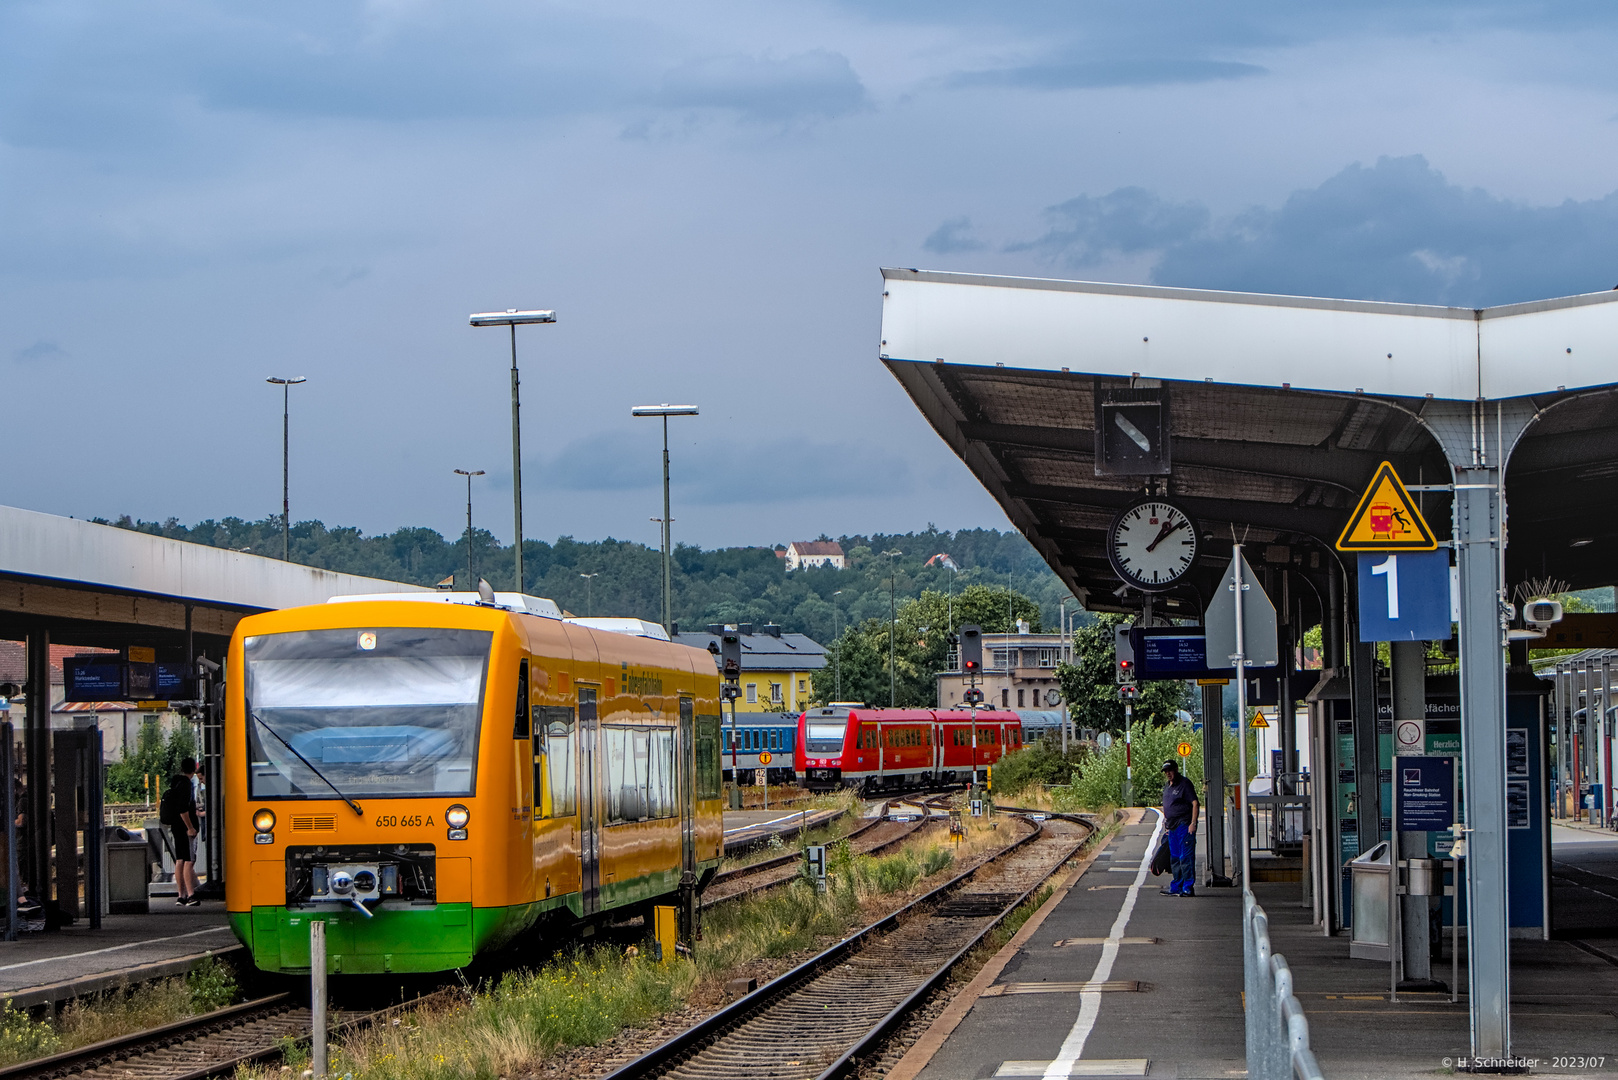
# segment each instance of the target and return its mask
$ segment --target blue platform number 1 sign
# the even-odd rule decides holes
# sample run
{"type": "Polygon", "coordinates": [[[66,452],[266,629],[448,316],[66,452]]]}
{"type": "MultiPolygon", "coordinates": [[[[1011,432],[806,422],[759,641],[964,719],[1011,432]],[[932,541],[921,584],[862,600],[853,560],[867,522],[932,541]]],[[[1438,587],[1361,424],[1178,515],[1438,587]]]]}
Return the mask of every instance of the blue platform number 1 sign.
{"type": "Polygon", "coordinates": [[[1427,552],[1359,553],[1358,561],[1359,640],[1363,642],[1448,640],[1451,636],[1450,574],[1448,550],[1440,549],[1427,552]]]}

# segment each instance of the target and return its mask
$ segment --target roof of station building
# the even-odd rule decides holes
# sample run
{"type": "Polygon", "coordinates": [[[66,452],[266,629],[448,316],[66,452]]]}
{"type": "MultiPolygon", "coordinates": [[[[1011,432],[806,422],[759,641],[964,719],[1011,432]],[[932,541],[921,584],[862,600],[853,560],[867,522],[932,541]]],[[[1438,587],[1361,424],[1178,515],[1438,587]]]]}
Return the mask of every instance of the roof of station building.
{"type": "MultiPolygon", "coordinates": [[[[935,429],[1067,584],[1091,610],[1134,610],[1106,556],[1102,537],[1119,511],[1147,492],[1145,477],[1095,475],[1096,396],[1115,390],[1161,385],[1170,391],[1172,473],[1157,486],[1187,509],[1202,528],[1204,556],[1182,587],[1162,595],[1157,612],[1173,616],[1199,616],[1236,539],[1248,544],[1250,559],[1315,572],[1339,557],[1331,547],[1380,461],[1390,461],[1407,484],[1447,484],[1451,467],[1429,427],[1436,403],[1517,398],[1537,416],[1510,457],[1508,581],[1548,574],[1579,588],[1615,583],[1618,574],[1618,291],[1481,310],[885,269],[881,358],[935,429]]],[[[1418,494],[1423,513],[1441,541],[1450,535],[1448,495],[1418,494]]]]}

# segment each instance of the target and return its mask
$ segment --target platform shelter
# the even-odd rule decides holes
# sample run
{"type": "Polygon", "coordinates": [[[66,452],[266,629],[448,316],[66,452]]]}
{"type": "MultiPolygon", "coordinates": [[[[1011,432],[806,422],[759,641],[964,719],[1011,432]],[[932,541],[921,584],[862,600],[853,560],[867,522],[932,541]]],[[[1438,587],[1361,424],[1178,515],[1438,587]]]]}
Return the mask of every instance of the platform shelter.
{"type": "MultiPolygon", "coordinates": [[[[16,936],[18,887],[23,882],[50,913],[46,924],[53,927],[83,919],[99,926],[101,881],[99,832],[89,824],[100,819],[102,757],[97,729],[68,726],[52,730],[51,645],[107,647],[191,670],[199,659],[222,666],[230,636],[241,616],[261,611],[322,602],[335,595],[421,590],[419,586],[338,573],[247,553],[179,541],[109,525],[0,506],[0,639],[26,643],[27,675],[7,699],[9,721],[0,722],[0,774],[16,773],[3,801],[16,804],[0,834],[0,878],[4,879],[3,929],[9,939],[16,936]]],[[[217,846],[223,805],[211,805],[210,843],[217,846]]],[[[217,731],[204,725],[204,752],[218,753],[217,731]]],[[[212,867],[223,865],[217,851],[210,851],[212,867]]],[[[210,784],[209,797],[217,799],[222,787],[210,784]]]]}
{"type": "MultiPolygon", "coordinates": [[[[1306,628],[1323,627],[1324,671],[1284,662],[1254,690],[1278,703],[1282,717],[1308,706],[1306,779],[1291,724],[1283,724],[1277,791],[1307,797],[1309,860],[1305,880],[1321,932],[1336,935],[1352,922],[1348,862],[1390,836],[1392,722],[1438,714],[1428,733],[1458,751],[1468,850],[1459,900],[1468,942],[1472,1053],[1490,1058],[1510,1053],[1510,936],[1548,934],[1550,773],[1555,719],[1545,702],[1550,683],[1534,677],[1511,605],[1532,579],[1580,590],[1618,582],[1618,291],[1476,310],[1400,304],[886,269],[880,357],[927,419],[1089,610],[1135,613],[1138,622],[1201,619],[1239,541],[1277,609],[1282,657],[1292,658],[1306,628]],[[1385,461],[1401,476],[1453,569],[1454,657],[1429,676],[1425,642],[1393,643],[1389,671],[1378,666],[1376,642],[1361,640],[1361,562],[1335,546],[1367,486],[1385,461]],[[1196,563],[1167,589],[1125,585],[1108,551],[1119,512],[1152,495],[1170,498],[1196,521],[1196,563]]],[[[1224,792],[1210,790],[1210,831],[1219,824],[1224,792]]],[[[1210,729],[1205,751],[1217,761],[1220,741],[1210,729]]]]}

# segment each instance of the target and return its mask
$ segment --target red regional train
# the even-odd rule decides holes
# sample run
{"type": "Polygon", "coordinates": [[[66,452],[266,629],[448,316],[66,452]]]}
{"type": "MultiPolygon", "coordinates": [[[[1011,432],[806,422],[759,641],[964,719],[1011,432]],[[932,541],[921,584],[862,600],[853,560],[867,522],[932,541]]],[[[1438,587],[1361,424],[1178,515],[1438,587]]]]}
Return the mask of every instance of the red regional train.
{"type": "MultiPolygon", "coordinates": [[[[794,758],[795,768],[811,791],[824,791],[847,787],[869,792],[969,781],[973,764],[972,718],[967,710],[877,709],[836,705],[811,709],[800,715],[794,758]]],[[[981,770],[1022,745],[1021,721],[1015,711],[979,710],[977,714],[976,767],[981,770]]]]}

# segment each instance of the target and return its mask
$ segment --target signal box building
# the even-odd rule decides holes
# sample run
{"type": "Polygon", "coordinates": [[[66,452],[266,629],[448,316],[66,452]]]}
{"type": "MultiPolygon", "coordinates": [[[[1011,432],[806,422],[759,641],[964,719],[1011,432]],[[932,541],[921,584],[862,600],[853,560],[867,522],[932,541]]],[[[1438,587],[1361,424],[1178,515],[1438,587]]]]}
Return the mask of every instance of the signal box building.
{"type": "MultiPolygon", "coordinates": [[[[1064,705],[1056,672],[1057,665],[1072,661],[1072,644],[1060,633],[1041,634],[1021,632],[1016,634],[983,634],[984,668],[977,684],[984,694],[983,707],[991,709],[1030,710],[1056,709],[1064,705]]],[[[951,653],[952,669],[938,674],[938,708],[963,707],[963,695],[968,685],[966,675],[960,671],[958,655],[951,653]]]]}

